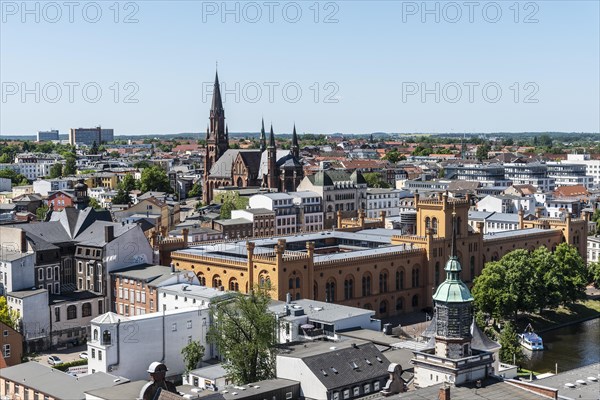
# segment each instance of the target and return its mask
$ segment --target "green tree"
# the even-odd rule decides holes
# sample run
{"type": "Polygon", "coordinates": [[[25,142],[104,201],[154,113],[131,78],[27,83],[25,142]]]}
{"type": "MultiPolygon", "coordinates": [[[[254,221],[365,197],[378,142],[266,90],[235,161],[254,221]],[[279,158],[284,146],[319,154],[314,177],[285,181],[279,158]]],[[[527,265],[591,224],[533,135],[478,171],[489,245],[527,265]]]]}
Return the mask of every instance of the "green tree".
{"type": "Polygon", "coordinates": [[[49,178],[58,178],[62,176],[63,174],[63,165],[60,163],[56,163],[51,166],[49,172],[49,178]]]}
{"type": "Polygon", "coordinates": [[[566,243],[560,243],[557,247],[553,254],[555,260],[554,265],[555,267],[549,275],[549,280],[544,282],[547,286],[551,283],[557,287],[560,291],[562,304],[567,303],[574,302],[585,297],[585,288],[588,281],[588,273],[587,268],[583,259],[576,248],[566,243]]]}
{"type": "Polygon", "coordinates": [[[199,341],[190,341],[181,351],[183,358],[185,366],[185,370],[184,374],[188,374],[188,373],[196,368],[204,356],[205,352],[205,348],[201,345],[199,341]]]}
{"type": "Polygon", "coordinates": [[[120,153],[117,151],[111,151],[109,154],[110,157],[113,158],[118,158],[120,157],[120,153]]]}
{"type": "Polygon", "coordinates": [[[518,366],[523,360],[523,354],[521,346],[516,332],[512,323],[508,322],[504,326],[500,334],[499,342],[502,346],[499,353],[500,357],[500,361],[512,364],[514,361],[518,366]]]}
{"type": "Polygon", "coordinates": [[[593,283],[594,287],[599,288],[600,288],[600,262],[594,262],[589,264],[589,281],[593,283]]]}
{"type": "Polygon", "coordinates": [[[76,157],[73,155],[69,156],[67,156],[66,159],[65,165],[63,171],[64,176],[75,175],[77,171],[76,162],[76,157]]]}
{"type": "Polygon", "coordinates": [[[89,202],[89,206],[96,210],[98,210],[102,209],[102,208],[99,202],[94,198],[90,198],[89,202]]]}
{"type": "Polygon", "coordinates": [[[234,201],[230,199],[226,199],[222,204],[220,210],[220,218],[223,219],[230,219],[231,217],[231,211],[236,209],[236,207],[234,201]]]}
{"type": "Polygon", "coordinates": [[[49,210],[49,208],[46,204],[42,204],[41,206],[37,208],[36,212],[36,216],[38,221],[42,221],[45,220],[46,215],[49,210]]]}
{"type": "Polygon", "coordinates": [[[230,379],[237,384],[245,384],[273,378],[275,374],[275,351],[277,343],[276,338],[277,323],[274,315],[267,310],[271,300],[270,295],[272,288],[268,285],[255,286],[248,296],[236,292],[233,298],[211,304],[211,313],[214,323],[208,331],[207,338],[209,342],[215,344],[219,352],[226,361],[224,365],[230,379]]]}
{"type": "Polygon", "coordinates": [[[12,154],[6,153],[2,153],[4,154],[0,155],[0,163],[12,163],[13,161],[13,156],[10,155],[12,154]]]}
{"type": "Polygon", "coordinates": [[[140,187],[142,192],[152,191],[167,192],[172,192],[166,172],[158,166],[152,166],[143,170],[140,181],[140,187]]]}
{"type": "Polygon", "coordinates": [[[18,312],[9,308],[7,302],[6,297],[2,295],[0,298],[0,321],[13,328],[13,329],[17,327],[17,322],[19,318],[18,312]]]}
{"type": "Polygon", "coordinates": [[[121,188],[119,188],[116,195],[114,196],[112,200],[112,204],[119,205],[125,204],[129,204],[131,201],[130,195],[125,191],[121,188]]]}
{"type": "Polygon", "coordinates": [[[373,188],[389,188],[390,186],[387,182],[383,180],[382,174],[377,172],[371,172],[367,173],[364,173],[363,176],[364,177],[368,187],[373,188]]]}
{"type": "Polygon", "coordinates": [[[119,184],[119,188],[122,188],[125,192],[130,193],[131,191],[136,189],[137,182],[136,181],[132,174],[128,173],[119,184]]]}
{"type": "Polygon", "coordinates": [[[192,187],[188,193],[188,197],[198,197],[202,195],[202,191],[201,180],[199,179],[192,187]]]}
{"type": "Polygon", "coordinates": [[[516,321],[518,311],[534,311],[539,303],[535,295],[540,292],[539,285],[544,284],[538,279],[535,267],[531,262],[529,253],[525,250],[520,249],[508,253],[498,261],[487,263],[480,276],[475,279],[472,293],[474,298],[476,307],[480,310],[496,317],[512,318],[516,321]]]}
{"type": "Polygon", "coordinates": [[[476,153],[476,159],[481,162],[481,161],[489,159],[488,158],[488,154],[491,149],[490,145],[486,143],[479,146],[478,147],[476,153]]]}
{"type": "Polygon", "coordinates": [[[401,155],[397,150],[398,149],[393,149],[385,154],[383,158],[385,160],[387,160],[394,164],[398,162],[402,156],[401,155]]]}

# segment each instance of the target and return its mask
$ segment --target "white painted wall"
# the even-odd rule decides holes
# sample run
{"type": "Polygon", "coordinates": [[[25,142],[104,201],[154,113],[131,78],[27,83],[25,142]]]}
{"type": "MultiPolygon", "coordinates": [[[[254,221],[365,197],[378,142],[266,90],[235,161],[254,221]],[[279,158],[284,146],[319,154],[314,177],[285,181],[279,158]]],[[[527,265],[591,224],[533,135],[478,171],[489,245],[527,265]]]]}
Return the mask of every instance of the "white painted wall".
{"type": "Polygon", "coordinates": [[[0,294],[13,291],[33,288],[35,285],[35,274],[34,269],[35,253],[23,253],[21,258],[8,261],[0,261],[0,294]]]}
{"type": "Polygon", "coordinates": [[[327,400],[327,389],[315,375],[310,370],[300,358],[277,355],[276,360],[276,368],[277,378],[289,379],[301,382],[300,392],[303,397],[310,398],[316,400],[327,400]]]}
{"type": "MultiPolygon", "coordinates": [[[[131,380],[144,380],[148,379],[147,367],[154,361],[162,361],[169,369],[168,376],[184,373],[184,365],[180,350],[187,345],[189,340],[198,341],[207,349],[206,336],[207,327],[203,327],[202,321],[209,318],[208,310],[197,307],[190,308],[154,313],[131,317],[115,316],[120,319],[121,323],[110,323],[102,324],[92,320],[91,327],[91,337],[88,343],[88,372],[99,371],[106,372],[110,370],[112,374],[125,377],[131,380]],[[103,330],[109,330],[111,334],[111,345],[102,345],[102,334],[103,330]],[[94,329],[98,329],[98,340],[94,340],[94,329]],[[98,360],[98,351],[102,351],[102,360],[98,360]],[[92,350],[96,355],[92,359],[92,350]],[[118,365],[110,366],[117,363],[119,353],[118,365]]],[[[205,354],[205,360],[210,359],[210,354],[205,354]]]]}
{"type": "Polygon", "coordinates": [[[7,295],[7,301],[9,308],[15,310],[19,313],[22,326],[22,331],[25,340],[29,340],[33,339],[46,337],[50,329],[50,324],[48,306],[48,293],[45,289],[38,293],[24,298],[23,299],[11,296],[10,292],[7,295]]]}

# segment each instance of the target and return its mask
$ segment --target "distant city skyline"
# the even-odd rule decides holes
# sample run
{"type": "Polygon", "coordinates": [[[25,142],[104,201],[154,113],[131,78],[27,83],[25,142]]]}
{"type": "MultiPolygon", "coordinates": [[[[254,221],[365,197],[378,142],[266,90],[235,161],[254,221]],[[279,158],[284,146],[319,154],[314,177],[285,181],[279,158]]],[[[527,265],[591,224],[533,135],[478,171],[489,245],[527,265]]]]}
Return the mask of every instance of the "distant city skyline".
{"type": "Polygon", "coordinates": [[[155,1],[108,3],[78,2],[71,10],[61,3],[27,3],[2,1],[0,75],[1,86],[0,135],[32,135],[56,128],[64,135],[72,128],[101,126],[114,129],[115,136],[206,132],[212,87],[217,62],[229,132],[258,132],[262,117],[278,133],[290,133],[295,122],[299,133],[352,133],[389,132],[397,133],[600,132],[600,5],[597,1],[483,2],[265,2],[155,1]]]}

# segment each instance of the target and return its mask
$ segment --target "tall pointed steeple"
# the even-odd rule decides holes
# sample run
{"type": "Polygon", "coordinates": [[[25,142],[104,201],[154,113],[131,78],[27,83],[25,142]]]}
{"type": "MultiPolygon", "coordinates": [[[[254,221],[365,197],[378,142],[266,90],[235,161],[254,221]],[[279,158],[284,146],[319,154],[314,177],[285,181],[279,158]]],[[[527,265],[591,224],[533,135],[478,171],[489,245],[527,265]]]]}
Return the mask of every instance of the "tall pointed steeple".
{"type": "Polygon", "coordinates": [[[225,122],[225,114],[223,106],[218,75],[216,71],[213,91],[213,95],[209,117],[209,122],[207,130],[206,143],[206,154],[204,162],[204,172],[203,201],[208,205],[212,199],[212,190],[208,184],[209,174],[212,167],[223,154],[229,149],[228,134],[225,122]]]}
{"type": "Polygon", "coordinates": [[[268,174],[267,181],[268,182],[267,186],[272,189],[277,187],[276,176],[277,158],[277,154],[274,133],[272,124],[271,123],[270,132],[269,145],[267,149],[267,159],[269,175],[268,174]]]}
{"type": "Polygon", "coordinates": [[[226,123],[225,132],[225,138],[227,141],[228,143],[229,141],[229,135],[228,130],[228,126],[226,123]]]}
{"type": "Polygon", "coordinates": [[[213,90],[213,96],[212,100],[211,111],[224,111],[222,103],[222,99],[220,89],[220,85],[218,75],[218,71],[216,71],[215,80],[213,90]]]}
{"type": "Polygon", "coordinates": [[[298,140],[295,123],[294,122],[292,138],[291,152],[294,157],[299,158],[299,145],[298,140]]]}
{"type": "Polygon", "coordinates": [[[275,140],[273,128],[272,123],[270,129],[269,147],[270,148],[275,148],[275,140]]]}
{"type": "Polygon", "coordinates": [[[264,118],[262,118],[261,130],[260,139],[260,151],[263,152],[266,150],[266,136],[264,124],[264,118]]]}
{"type": "Polygon", "coordinates": [[[210,113],[210,135],[212,139],[214,139],[216,147],[216,154],[215,161],[229,148],[226,133],[225,114],[223,106],[218,75],[216,71],[213,93],[212,103],[210,113]]]}

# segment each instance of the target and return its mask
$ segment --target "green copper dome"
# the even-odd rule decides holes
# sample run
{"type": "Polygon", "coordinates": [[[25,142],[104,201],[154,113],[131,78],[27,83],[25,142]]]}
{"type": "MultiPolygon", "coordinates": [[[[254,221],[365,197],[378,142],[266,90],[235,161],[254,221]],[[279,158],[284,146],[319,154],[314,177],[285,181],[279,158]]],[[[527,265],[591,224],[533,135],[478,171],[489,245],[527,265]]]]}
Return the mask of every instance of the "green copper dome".
{"type": "Polygon", "coordinates": [[[445,266],[445,270],[447,274],[446,280],[439,285],[433,297],[434,302],[455,303],[460,303],[471,302],[474,300],[468,288],[460,278],[459,275],[462,269],[461,265],[457,257],[453,255],[449,259],[445,266]]]}

